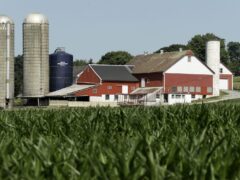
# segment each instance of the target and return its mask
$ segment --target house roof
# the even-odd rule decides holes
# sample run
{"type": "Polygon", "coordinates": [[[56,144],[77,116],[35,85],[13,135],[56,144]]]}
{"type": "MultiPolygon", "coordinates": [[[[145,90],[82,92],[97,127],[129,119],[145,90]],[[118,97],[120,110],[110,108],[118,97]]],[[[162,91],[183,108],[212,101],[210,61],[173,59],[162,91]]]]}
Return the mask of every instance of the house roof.
{"type": "Polygon", "coordinates": [[[151,54],[147,55],[141,55],[137,56],[131,60],[128,64],[129,65],[134,65],[135,67],[133,69],[132,73],[135,74],[150,73],[163,72],[170,68],[174,64],[185,56],[188,55],[193,55],[193,52],[189,50],[185,51],[179,52],[166,52],[162,54],[158,53],[151,54]]]}
{"type": "Polygon", "coordinates": [[[82,90],[84,90],[92,87],[96,85],[80,85],[74,84],[70,86],[53,92],[51,92],[45,96],[50,97],[66,96],[70,96],[76,92],[82,90]]]}
{"type": "Polygon", "coordinates": [[[138,82],[138,81],[131,73],[131,69],[126,65],[107,65],[93,64],[88,65],[93,69],[100,78],[104,81],[113,81],[130,82],[138,82]]]}

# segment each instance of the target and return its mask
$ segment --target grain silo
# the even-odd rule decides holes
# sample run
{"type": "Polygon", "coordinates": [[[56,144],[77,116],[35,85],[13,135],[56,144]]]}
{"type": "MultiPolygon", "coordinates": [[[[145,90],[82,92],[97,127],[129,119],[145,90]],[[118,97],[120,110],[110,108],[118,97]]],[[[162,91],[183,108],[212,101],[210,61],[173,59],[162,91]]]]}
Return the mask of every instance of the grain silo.
{"type": "Polygon", "coordinates": [[[208,41],[206,45],[206,62],[208,66],[209,67],[213,70],[215,74],[213,76],[213,96],[219,96],[220,94],[219,85],[220,79],[219,81],[220,60],[220,41],[216,41],[218,40],[214,41],[208,41]]]}
{"type": "Polygon", "coordinates": [[[51,92],[67,87],[72,85],[73,77],[73,55],[66,53],[64,48],[57,48],[54,53],[49,56],[50,72],[50,92],[51,92]]]}
{"type": "Polygon", "coordinates": [[[5,16],[0,16],[0,107],[11,107],[13,103],[14,93],[14,24],[12,20],[9,17],[5,16]]]}
{"type": "Polygon", "coordinates": [[[49,25],[48,20],[43,14],[34,13],[27,16],[24,21],[23,26],[23,47],[24,69],[23,78],[24,82],[23,91],[23,96],[27,98],[40,98],[45,96],[49,91],[49,25]]]}

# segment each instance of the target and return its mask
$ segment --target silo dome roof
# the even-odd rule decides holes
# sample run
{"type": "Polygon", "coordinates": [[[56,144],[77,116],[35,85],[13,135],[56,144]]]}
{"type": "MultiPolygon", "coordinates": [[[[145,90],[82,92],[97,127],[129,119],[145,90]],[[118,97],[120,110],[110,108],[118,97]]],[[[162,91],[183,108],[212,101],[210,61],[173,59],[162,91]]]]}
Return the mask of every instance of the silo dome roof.
{"type": "Polygon", "coordinates": [[[29,23],[44,24],[48,24],[48,20],[47,17],[42,14],[36,13],[32,13],[30,14],[25,18],[24,23],[29,23]]]}
{"type": "Polygon", "coordinates": [[[0,23],[9,23],[14,24],[13,20],[7,16],[3,15],[0,15],[0,23]]]}

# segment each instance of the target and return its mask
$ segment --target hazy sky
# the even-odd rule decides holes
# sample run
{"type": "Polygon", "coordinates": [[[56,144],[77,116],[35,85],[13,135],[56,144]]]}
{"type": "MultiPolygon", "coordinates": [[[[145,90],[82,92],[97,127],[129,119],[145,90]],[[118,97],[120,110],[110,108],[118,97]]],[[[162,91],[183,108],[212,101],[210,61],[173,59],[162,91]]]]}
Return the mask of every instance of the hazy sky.
{"type": "Polygon", "coordinates": [[[221,37],[226,39],[226,42],[233,41],[240,41],[240,0],[117,0],[21,0],[0,0],[0,14],[4,14],[9,16],[15,21],[15,55],[22,54],[22,22],[27,15],[32,12],[39,12],[44,14],[48,17],[50,24],[50,54],[54,51],[56,47],[65,47],[68,52],[73,54],[75,59],[92,59],[96,61],[108,51],[125,50],[134,55],[141,54],[145,51],[152,52],[162,47],[175,43],[187,43],[195,34],[203,34],[211,32],[221,37]]]}

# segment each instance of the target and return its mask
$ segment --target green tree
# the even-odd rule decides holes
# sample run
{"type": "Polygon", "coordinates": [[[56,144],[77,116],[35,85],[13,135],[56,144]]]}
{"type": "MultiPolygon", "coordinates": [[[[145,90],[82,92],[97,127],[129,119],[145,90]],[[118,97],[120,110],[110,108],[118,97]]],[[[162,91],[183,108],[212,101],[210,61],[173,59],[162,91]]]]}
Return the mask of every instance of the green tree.
{"type": "Polygon", "coordinates": [[[73,62],[74,66],[84,66],[90,64],[94,63],[93,62],[93,60],[92,59],[86,60],[80,59],[79,61],[78,59],[73,62]]]}
{"type": "Polygon", "coordinates": [[[230,61],[240,61],[240,43],[238,42],[229,42],[227,45],[229,55],[230,61]]]}
{"type": "Polygon", "coordinates": [[[130,61],[133,57],[131,54],[125,51],[111,51],[113,52],[109,52],[102,56],[99,62],[97,63],[102,64],[106,64],[119,65],[123,65],[130,61]]]}
{"type": "Polygon", "coordinates": [[[16,96],[20,94],[22,94],[23,86],[23,56],[21,55],[17,55],[19,56],[15,57],[14,72],[15,76],[14,74],[15,83],[14,81],[15,88],[14,86],[15,97],[16,96]]]}
{"type": "Polygon", "coordinates": [[[156,51],[155,53],[160,53],[162,49],[165,53],[166,52],[179,51],[180,48],[182,48],[182,50],[187,50],[187,46],[182,44],[172,44],[172,45],[164,47],[156,51]]]}
{"type": "Polygon", "coordinates": [[[225,40],[220,38],[217,36],[211,33],[208,33],[204,35],[196,35],[188,42],[187,47],[193,51],[194,53],[200,60],[205,61],[206,51],[206,43],[211,40],[219,40],[220,42],[220,54],[221,62],[224,62],[222,63],[226,64],[229,62],[229,58],[228,53],[226,50],[225,45],[225,40]]]}

